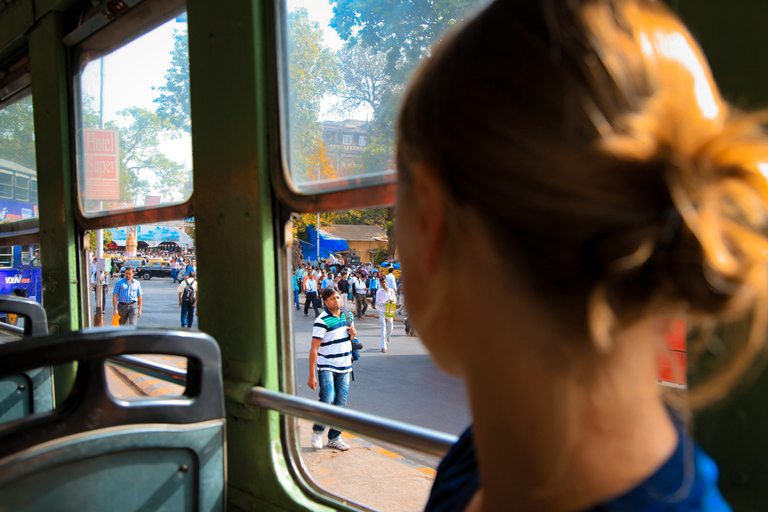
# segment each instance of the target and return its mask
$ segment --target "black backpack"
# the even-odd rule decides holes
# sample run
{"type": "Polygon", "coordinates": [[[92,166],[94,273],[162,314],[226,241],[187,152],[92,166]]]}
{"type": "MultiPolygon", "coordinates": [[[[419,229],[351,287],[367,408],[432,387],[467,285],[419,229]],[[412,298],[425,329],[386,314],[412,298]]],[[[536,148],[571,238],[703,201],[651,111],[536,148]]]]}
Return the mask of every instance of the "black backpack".
{"type": "Polygon", "coordinates": [[[194,278],[191,283],[185,280],[186,285],[182,293],[182,297],[181,298],[183,302],[187,302],[191,303],[195,302],[195,292],[193,284],[194,284],[196,280],[194,278]]]}

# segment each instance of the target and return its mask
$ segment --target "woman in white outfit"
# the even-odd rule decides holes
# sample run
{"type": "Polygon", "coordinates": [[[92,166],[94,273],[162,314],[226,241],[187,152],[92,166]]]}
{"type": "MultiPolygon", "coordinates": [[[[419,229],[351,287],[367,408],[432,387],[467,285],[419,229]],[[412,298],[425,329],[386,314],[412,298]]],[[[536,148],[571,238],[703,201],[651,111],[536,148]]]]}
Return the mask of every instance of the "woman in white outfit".
{"type": "Polygon", "coordinates": [[[396,303],[396,293],[394,289],[388,287],[385,276],[379,277],[380,287],[377,292],[375,301],[379,316],[381,331],[381,349],[383,353],[387,352],[388,347],[393,329],[393,318],[389,318],[385,317],[386,307],[386,303],[391,301],[396,303]]]}

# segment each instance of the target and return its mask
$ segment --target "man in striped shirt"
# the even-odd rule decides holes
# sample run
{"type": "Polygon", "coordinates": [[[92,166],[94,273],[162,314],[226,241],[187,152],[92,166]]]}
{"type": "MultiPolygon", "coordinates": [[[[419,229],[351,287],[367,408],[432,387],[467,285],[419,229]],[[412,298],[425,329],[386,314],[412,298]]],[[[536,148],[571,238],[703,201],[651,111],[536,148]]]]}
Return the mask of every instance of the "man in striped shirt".
{"type": "Polygon", "coordinates": [[[133,279],[134,273],[133,267],[129,266],[125,269],[124,278],[116,282],[113,291],[113,306],[114,312],[120,316],[119,325],[138,325],[138,319],[142,313],[142,291],[140,283],[133,279]]]}
{"type": "MultiPolygon", "coordinates": [[[[341,311],[341,297],[339,291],[333,285],[322,290],[322,298],[326,308],[315,320],[309,357],[309,370],[308,387],[315,391],[320,383],[319,395],[322,402],[342,407],[346,405],[352,365],[352,347],[351,340],[356,338],[356,332],[351,315],[348,311],[341,311]]],[[[331,428],[328,434],[328,446],[344,452],[350,447],[340,437],[341,431],[331,428]]],[[[322,449],[322,434],[325,428],[323,425],[313,425],[312,446],[317,449],[322,449]]]]}

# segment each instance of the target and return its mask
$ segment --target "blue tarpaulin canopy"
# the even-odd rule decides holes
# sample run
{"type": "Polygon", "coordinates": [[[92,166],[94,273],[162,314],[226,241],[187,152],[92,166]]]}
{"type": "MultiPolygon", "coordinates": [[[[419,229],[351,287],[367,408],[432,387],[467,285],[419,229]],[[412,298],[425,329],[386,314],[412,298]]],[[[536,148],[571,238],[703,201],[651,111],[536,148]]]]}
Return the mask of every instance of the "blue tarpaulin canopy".
{"type": "MultiPolygon", "coordinates": [[[[333,235],[320,229],[320,258],[325,259],[329,258],[331,253],[335,253],[346,250],[349,250],[349,246],[346,240],[333,235]]],[[[313,227],[308,226],[307,231],[309,242],[301,241],[302,252],[306,260],[311,261],[316,261],[317,257],[317,230],[313,227]]]]}

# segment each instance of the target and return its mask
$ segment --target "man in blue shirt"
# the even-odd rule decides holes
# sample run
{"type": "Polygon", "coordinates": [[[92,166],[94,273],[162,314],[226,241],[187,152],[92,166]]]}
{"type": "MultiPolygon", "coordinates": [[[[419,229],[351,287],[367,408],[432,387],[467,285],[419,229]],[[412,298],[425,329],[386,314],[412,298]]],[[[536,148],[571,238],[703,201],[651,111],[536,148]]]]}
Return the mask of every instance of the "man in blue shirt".
{"type": "Polygon", "coordinates": [[[133,267],[129,266],[125,268],[125,274],[123,278],[116,282],[113,291],[113,311],[120,316],[119,325],[137,325],[142,312],[142,290],[139,282],[133,279],[134,273],[133,267]]]}

